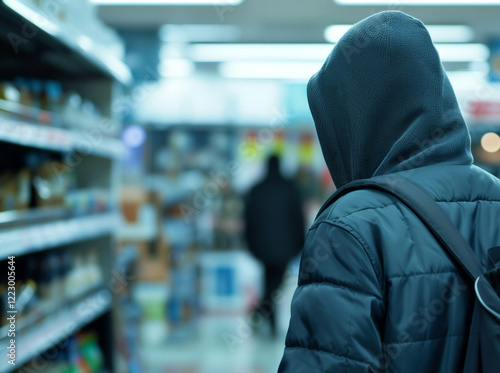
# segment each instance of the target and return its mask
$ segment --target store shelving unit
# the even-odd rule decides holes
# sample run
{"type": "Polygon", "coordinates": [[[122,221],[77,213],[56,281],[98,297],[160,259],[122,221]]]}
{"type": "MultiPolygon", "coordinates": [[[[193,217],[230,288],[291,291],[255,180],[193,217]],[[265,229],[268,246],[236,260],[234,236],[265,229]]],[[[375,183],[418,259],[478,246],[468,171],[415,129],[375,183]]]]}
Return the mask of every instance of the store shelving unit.
{"type": "Polygon", "coordinates": [[[76,217],[58,220],[49,223],[29,224],[23,225],[18,228],[0,230],[0,242],[2,242],[2,246],[0,250],[0,260],[6,260],[8,256],[18,256],[30,254],[39,251],[90,239],[96,238],[114,233],[120,221],[118,213],[109,213],[95,214],[83,217],[76,217]]]}
{"type": "MultiPolygon", "coordinates": [[[[16,361],[16,365],[20,366],[41,354],[45,351],[56,346],[66,338],[72,335],[92,321],[103,315],[111,309],[112,301],[106,289],[102,289],[95,292],[76,303],[59,309],[55,312],[47,316],[36,328],[32,328],[20,338],[17,341],[17,348],[19,352],[16,361]]],[[[1,373],[8,372],[15,369],[3,364],[0,368],[1,373]]],[[[7,341],[2,340],[2,345],[7,341]]]]}
{"type": "MultiPolygon", "coordinates": [[[[3,112],[23,117],[23,119],[0,118],[0,141],[8,142],[13,144],[47,150],[65,152],[78,151],[78,146],[81,141],[85,141],[84,131],[80,130],[73,130],[54,127],[59,123],[65,124],[65,119],[59,115],[47,111],[31,108],[5,101],[0,99],[0,112],[3,112]],[[37,121],[51,125],[51,126],[36,124],[37,121]]],[[[124,153],[124,148],[122,144],[118,139],[102,137],[99,141],[94,141],[86,152],[94,155],[118,159],[122,157],[124,153]]]]}
{"type": "MultiPolygon", "coordinates": [[[[114,294],[112,289],[115,236],[121,222],[118,205],[119,161],[125,152],[120,140],[96,126],[87,129],[84,124],[76,128],[65,115],[0,99],[0,148],[15,149],[16,156],[35,150],[51,154],[61,161],[77,157],[72,164],[78,188],[103,190],[107,199],[106,207],[91,211],[79,211],[66,207],[48,207],[0,212],[0,261],[6,260],[8,256],[24,257],[54,250],[84,250],[85,245],[97,245],[99,249],[99,263],[103,276],[100,287],[90,289],[76,298],[69,298],[63,293],[53,309],[37,310],[36,321],[30,322],[29,315],[19,321],[20,330],[16,337],[17,357],[15,366],[8,365],[4,355],[0,362],[0,372],[15,371],[31,360],[40,356],[91,323],[98,322],[100,334],[100,344],[104,354],[106,371],[113,371],[113,308],[114,294]]],[[[122,61],[69,23],[64,24],[54,19],[46,12],[36,10],[37,2],[29,0],[0,0],[0,80],[9,80],[17,76],[29,78],[57,80],[65,90],[72,90],[93,101],[108,122],[119,128],[120,117],[112,110],[113,102],[119,98],[122,86],[131,83],[131,73],[122,61]],[[23,37],[22,41],[14,48],[12,44],[12,35],[23,37]]],[[[3,333],[0,337],[0,347],[5,352],[8,340],[3,333]]]]}
{"type": "MultiPolygon", "coordinates": [[[[50,4],[42,8],[42,12],[36,10],[29,4],[35,2],[16,0],[1,0],[3,16],[2,20],[11,32],[23,37],[30,43],[35,44],[39,43],[59,52],[54,58],[66,60],[67,64],[59,64],[53,60],[44,64],[44,66],[37,66],[38,61],[22,61],[22,55],[18,56],[17,64],[11,68],[20,75],[26,74],[27,71],[40,68],[44,70],[48,67],[57,68],[59,74],[95,76],[105,76],[124,84],[130,84],[132,77],[130,71],[126,65],[103,47],[95,45],[89,37],[82,32],[68,25],[62,25],[51,18],[51,8],[50,4]],[[32,27],[27,29],[26,25],[32,27]]],[[[25,41],[19,41],[21,46],[25,41]]],[[[57,9],[58,4],[53,4],[57,9]]]]}

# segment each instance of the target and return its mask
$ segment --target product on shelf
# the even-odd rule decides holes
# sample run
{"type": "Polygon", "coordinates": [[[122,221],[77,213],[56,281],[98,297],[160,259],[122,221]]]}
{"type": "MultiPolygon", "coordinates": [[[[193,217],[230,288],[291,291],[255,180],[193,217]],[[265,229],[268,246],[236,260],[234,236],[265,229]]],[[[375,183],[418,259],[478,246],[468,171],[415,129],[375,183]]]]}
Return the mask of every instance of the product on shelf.
{"type": "Polygon", "coordinates": [[[16,77],[12,82],[0,82],[0,100],[4,100],[7,103],[14,103],[14,106],[10,105],[6,106],[5,103],[0,103],[3,110],[11,114],[36,121],[38,123],[61,126],[61,123],[55,119],[51,113],[56,113],[61,111],[61,97],[62,87],[60,83],[55,81],[44,81],[37,79],[27,79],[20,77],[16,77]]]}
{"type": "MultiPolygon", "coordinates": [[[[67,248],[19,257],[16,263],[16,303],[17,319],[23,321],[17,326],[21,329],[26,326],[31,327],[41,320],[50,315],[62,306],[77,301],[103,285],[104,279],[103,270],[99,261],[99,251],[95,246],[85,249],[70,250],[67,248]]],[[[7,289],[4,284],[0,284],[0,309],[4,310],[7,306],[7,289]]],[[[0,319],[0,326],[5,325],[5,320],[0,319]]]]}
{"type": "Polygon", "coordinates": [[[85,271],[84,264],[83,253],[74,253],[73,256],[73,263],[71,268],[68,274],[66,285],[66,291],[65,295],[69,298],[73,298],[77,297],[83,293],[85,281],[85,271]]]}
{"type": "Polygon", "coordinates": [[[31,173],[28,168],[24,168],[18,172],[8,171],[0,175],[0,211],[19,210],[28,208],[31,200],[31,188],[30,183],[31,173]]]}
{"type": "MultiPolygon", "coordinates": [[[[0,283],[0,314],[2,315],[6,315],[6,311],[8,310],[7,305],[8,296],[7,295],[7,287],[4,283],[0,283]]],[[[0,320],[0,328],[6,325],[7,323],[7,318],[5,317],[1,317],[0,320]]]]}
{"type": "Polygon", "coordinates": [[[69,174],[69,170],[66,172],[61,172],[61,170],[56,170],[53,162],[47,161],[41,165],[39,169],[37,170],[33,179],[33,183],[36,195],[36,204],[38,207],[59,206],[64,205],[65,194],[69,187],[68,183],[68,179],[65,175],[69,174]]]}
{"type": "Polygon", "coordinates": [[[222,311],[232,310],[234,312],[245,312],[252,308],[253,302],[262,295],[262,273],[263,269],[261,264],[247,252],[242,250],[230,250],[226,251],[208,251],[201,254],[198,259],[200,270],[200,306],[204,312],[216,314],[222,311]]]}
{"type": "Polygon", "coordinates": [[[102,121],[103,117],[101,111],[96,103],[86,98],[82,98],[77,92],[71,90],[63,92],[62,84],[58,81],[50,80],[28,79],[19,77],[10,82],[0,82],[0,100],[5,101],[0,103],[0,109],[9,114],[15,116],[20,116],[26,120],[53,126],[64,127],[71,129],[85,129],[94,128],[102,121]],[[10,103],[15,103],[15,106],[5,105],[10,103]]]}
{"type": "Polygon", "coordinates": [[[34,151],[27,154],[22,160],[26,166],[19,169],[15,168],[0,172],[0,212],[33,208],[56,207],[65,208],[76,216],[107,211],[111,208],[112,196],[107,189],[99,188],[77,189],[76,170],[60,161],[51,160],[45,153],[34,151]]]}
{"type": "Polygon", "coordinates": [[[198,273],[195,265],[187,265],[180,268],[171,269],[171,292],[166,310],[167,319],[171,328],[171,334],[172,338],[176,338],[189,337],[194,331],[194,325],[198,311],[198,288],[197,284],[198,278],[198,273]]]}
{"type": "Polygon", "coordinates": [[[15,204],[15,209],[25,209],[29,207],[31,200],[31,171],[27,168],[23,168],[17,175],[17,190],[15,204]]]}
{"type": "Polygon", "coordinates": [[[81,115],[84,120],[84,122],[86,128],[89,124],[96,123],[100,120],[101,116],[100,110],[89,100],[83,100],[81,107],[81,115]]]}
{"type": "Polygon", "coordinates": [[[102,271],[99,265],[99,257],[97,248],[91,248],[86,255],[86,267],[87,265],[86,274],[86,282],[94,287],[98,285],[103,283],[104,279],[102,271]]]}
{"type": "Polygon", "coordinates": [[[32,95],[32,101],[30,106],[36,108],[41,109],[42,107],[42,96],[43,90],[42,88],[43,86],[41,81],[37,79],[30,79],[28,82],[32,95]]]}
{"type": "Polygon", "coordinates": [[[61,283],[61,287],[60,294],[65,297],[68,292],[67,290],[70,285],[69,282],[70,275],[73,265],[74,255],[73,251],[63,250],[61,254],[61,263],[60,270],[62,279],[61,283]]]}
{"type": "Polygon", "coordinates": [[[104,355],[98,343],[97,336],[94,331],[84,331],[76,336],[72,336],[58,345],[59,347],[49,354],[43,354],[25,365],[25,369],[21,368],[21,371],[32,372],[39,372],[42,366],[44,373],[99,373],[103,371],[104,365],[104,355]]]}
{"type": "Polygon", "coordinates": [[[40,293],[40,298],[42,302],[53,302],[57,297],[57,293],[55,292],[57,288],[56,282],[57,278],[57,274],[59,262],[55,255],[51,253],[52,254],[44,254],[40,263],[39,283],[40,293]]]}
{"type": "Polygon", "coordinates": [[[46,110],[53,112],[60,112],[62,103],[62,87],[60,83],[55,81],[45,81],[44,88],[45,96],[45,100],[42,104],[42,107],[46,110]]]}
{"type": "Polygon", "coordinates": [[[97,248],[91,248],[90,250],[78,251],[73,254],[73,264],[67,275],[65,283],[65,296],[72,299],[79,297],[102,284],[104,279],[101,267],[99,265],[99,260],[97,248]]]}
{"type": "Polygon", "coordinates": [[[111,196],[106,190],[94,188],[95,189],[87,189],[69,190],[65,195],[65,199],[64,206],[67,208],[77,216],[92,213],[107,211],[111,206],[111,196]]]}
{"type": "Polygon", "coordinates": [[[18,296],[17,302],[17,306],[22,312],[27,314],[34,310],[38,307],[39,297],[39,291],[37,281],[37,267],[38,265],[35,256],[30,256],[25,259],[25,286],[21,290],[21,292],[18,296]]]}
{"type": "Polygon", "coordinates": [[[104,359],[103,354],[97,342],[97,338],[96,333],[85,333],[85,334],[78,336],[78,347],[81,357],[81,359],[85,361],[89,373],[98,372],[102,370],[104,359]]]}
{"type": "Polygon", "coordinates": [[[82,102],[81,96],[75,92],[71,91],[63,94],[63,102],[62,113],[66,120],[70,126],[75,126],[78,124],[82,102]]]}
{"type": "Polygon", "coordinates": [[[157,244],[149,242],[139,242],[135,243],[138,252],[137,275],[137,280],[147,282],[166,282],[168,278],[168,271],[169,255],[168,248],[162,240],[157,244]]]}
{"type": "Polygon", "coordinates": [[[0,175],[0,207],[1,211],[6,211],[15,209],[15,197],[17,189],[16,180],[14,173],[10,171],[8,171],[0,175]]]}
{"type": "Polygon", "coordinates": [[[12,102],[19,103],[19,102],[21,98],[21,94],[19,90],[12,83],[8,82],[0,82],[0,99],[12,102]]]}
{"type": "Polygon", "coordinates": [[[138,213],[141,206],[147,203],[148,198],[146,190],[138,187],[123,187],[121,191],[121,204],[122,212],[124,217],[127,222],[132,224],[137,222],[138,218],[138,213]]]}
{"type": "Polygon", "coordinates": [[[99,188],[85,189],[76,189],[76,178],[74,170],[70,167],[56,163],[51,161],[47,161],[37,168],[33,180],[33,184],[36,198],[35,207],[53,207],[57,206],[61,207],[65,206],[76,215],[80,215],[105,211],[110,207],[110,195],[108,191],[99,188]]]}
{"type": "Polygon", "coordinates": [[[20,96],[19,103],[25,106],[30,107],[32,106],[32,100],[33,102],[32,94],[28,80],[27,80],[23,78],[15,78],[14,83],[15,87],[19,90],[20,94],[20,96]]]}
{"type": "Polygon", "coordinates": [[[165,341],[168,335],[168,327],[165,318],[165,309],[167,300],[169,296],[169,289],[163,282],[141,282],[134,285],[132,292],[132,297],[140,309],[141,316],[141,320],[139,328],[139,334],[142,343],[151,346],[158,345],[165,341]]]}
{"type": "MultiPolygon", "coordinates": [[[[32,262],[27,258],[22,257],[16,258],[15,269],[16,274],[15,289],[15,304],[16,318],[18,321],[22,321],[25,315],[30,312],[38,306],[36,294],[37,290],[37,285],[31,269],[32,262]]],[[[0,284],[0,308],[1,314],[6,315],[6,310],[12,310],[12,305],[8,305],[8,290],[6,282],[5,284],[0,284]]],[[[6,320],[0,320],[0,327],[2,327],[6,324],[6,320]]],[[[7,266],[7,265],[4,261],[2,265],[7,266]]],[[[5,331],[0,331],[1,334],[5,331]]]]}

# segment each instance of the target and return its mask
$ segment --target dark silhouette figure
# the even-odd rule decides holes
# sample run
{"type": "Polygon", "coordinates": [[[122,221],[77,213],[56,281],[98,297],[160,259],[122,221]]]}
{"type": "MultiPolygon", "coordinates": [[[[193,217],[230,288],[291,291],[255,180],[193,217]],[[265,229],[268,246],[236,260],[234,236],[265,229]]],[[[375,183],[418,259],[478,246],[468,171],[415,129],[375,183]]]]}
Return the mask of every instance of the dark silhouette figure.
{"type": "Polygon", "coordinates": [[[280,285],[288,262],[301,251],[305,240],[304,221],[299,193],[294,183],[281,175],[279,168],[279,157],[271,156],[268,161],[267,176],[252,188],[247,196],[245,210],[245,232],[248,246],[253,255],[263,263],[265,268],[265,295],[257,312],[270,319],[271,333],[275,336],[276,328],[276,316],[274,310],[273,293],[280,285]]]}

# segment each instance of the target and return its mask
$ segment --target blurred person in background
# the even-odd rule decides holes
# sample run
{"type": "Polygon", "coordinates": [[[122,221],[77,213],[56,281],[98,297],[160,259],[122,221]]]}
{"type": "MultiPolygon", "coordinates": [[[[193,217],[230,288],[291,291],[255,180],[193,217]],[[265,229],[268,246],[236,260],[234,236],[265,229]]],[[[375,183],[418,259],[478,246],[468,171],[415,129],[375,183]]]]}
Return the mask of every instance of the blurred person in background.
{"type": "MultiPolygon", "coordinates": [[[[474,299],[474,289],[460,269],[416,215],[403,203],[388,193],[365,189],[349,193],[336,200],[319,215],[308,233],[301,260],[298,286],[294,295],[285,350],[278,372],[426,372],[462,372],[468,342],[474,299]]],[[[495,264],[488,259],[488,249],[500,245],[500,237],[497,227],[500,210],[500,180],[472,164],[471,139],[451,85],[428,32],[422,22],[401,12],[387,11],[372,16],[354,25],[337,43],[322,67],[310,80],[307,87],[308,100],[324,156],[335,184],[339,188],[353,181],[383,175],[407,179],[426,191],[443,209],[469,244],[484,267],[491,269],[495,264]]]]}
{"type": "Polygon", "coordinates": [[[275,305],[273,301],[273,295],[280,285],[288,264],[302,249],[305,238],[305,228],[299,191],[293,182],[283,177],[280,171],[280,162],[278,157],[274,155],[268,159],[267,174],[264,179],[255,185],[246,196],[244,216],[245,222],[245,236],[250,252],[263,263],[265,270],[265,294],[256,312],[269,320],[271,328],[271,335],[276,337],[276,320],[275,305]]]}

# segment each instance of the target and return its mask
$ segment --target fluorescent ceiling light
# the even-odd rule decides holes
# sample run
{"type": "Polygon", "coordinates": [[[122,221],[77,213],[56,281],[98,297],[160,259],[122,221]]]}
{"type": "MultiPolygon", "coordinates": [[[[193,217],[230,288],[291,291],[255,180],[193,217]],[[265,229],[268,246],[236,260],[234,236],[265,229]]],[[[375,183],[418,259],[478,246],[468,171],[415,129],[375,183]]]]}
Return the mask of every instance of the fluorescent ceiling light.
{"type": "Polygon", "coordinates": [[[374,0],[333,0],[337,3],[343,5],[407,5],[471,5],[500,5],[500,0],[436,0],[400,0],[396,2],[392,1],[374,0]]]}
{"type": "Polygon", "coordinates": [[[211,25],[213,24],[197,25],[183,24],[181,25],[165,25],[160,27],[159,34],[160,39],[165,42],[177,42],[181,41],[188,42],[234,42],[238,40],[240,36],[240,27],[233,25],[211,25]]]}
{"type": "Polygon", "coordinates": [[[486,45],[477,43],[471,43],[467,44],[434,44],[443,62],[479,62],[488,60],[490,53],[488,48],[486,45]]]}
{"type": "Polygon", "coordinates": [[[189,60],[183,59],[168,59],[160,62],[159,68],[159,74],[163,77],[184,77],[192,75],[195,70],[195,66],[193,62],[189,60]]]}
{"type": "Polygon", "coordinates": [[[456,91],[471,91],[475,90],[479,87],[487,87],[489,83],[487,82],[486,78],[486,74],[481,72],[471,71],[454,71],[450,72],[446,72],[451,84],[456,91]]]}
{"type": "Polygon", "coordinates": [[[353,25],[349,25],[343,24],[341,25],[332,25],[325,28],[324,33],[324,37],[327,42],[333,43],[337,43],[342,37],[353,25]]]}
{"type": "Polygon", "coordinates": [[[322,64],[321,62],[299,62],[269,61],[265,62],[249,61],[245,62],[241,61],[235,61],[231,62],[224,62],[219,65],[219,71],[220,75],[226,78],[253,79],[277,79],[298,80],[303,81],[307,80],[321,68],[322,64]]]}
{"type": "Polygon", "coordinates": [[[486,61],[473,61],[475,62],[470,62],[468,66],[467,71],[476,72],[486,74],[488,74],[490,70],[490,64],[486,61]]]}
{"type": "MultiPolygon", "coordinates": [[[[186,48],[186,58],[190,59],[196,62],[214,62],[237,61],[319,61],[323,62],[327,57],[333,48],[332,44],[325,43],[323,44],[195,44],[186,48]]],[[[486,61],[489,57],[489,50],[484,44],[472,43],[465,44],[435,44],[441,59],[444,62],[467,62],[486,61]]],[[[165,59],[166,50],[164,55],[162,52],[161,59],[165,59]]]]}
{"type": "MultiPolygon", "coordinates": [[[[313,75],[320,70],[323,62],[301,61],[231,61],[229,62],[224,62],[219,65],[219,74],[226,78],[253,79],[284,79],[291,80],[306,81],[313,75]]],[[[469,89],[485,82],[485,73],[476,71],[459,71],[455,72],[446,72],[452,84],[455,89],[469,89]]]]}
{"type": "MultiPolygon", "coordinates": [[[[427,25],[426,27],[429,32],[433,42],[458,43],[470,42],[474,36],[473,31],[469,26],[461,25],[427,25]]],[[[324,32],[325,40],[332,43],[338,42],[343,35],[349,30],[352,25],[333,25],[327,27],[324,32]]]]}
{"type": "Polygon", "coordinates": [[[471,27],[463,25],[429,25],[425,27],[428,29],[428,30],[432,40],[436,43],[466,43],[471,41],[474,37],[474,33],[471,27]]]}
{"type": "Polygon", "coordinates": [[[238,5],[244,1],[242,0],[89,0],[93,3],[101,5],[238,5]]]}
{"type": "Polygon", "coordinates": [[[194,61],[199,62],[218,62],[236,60],[283,60],[312,61],[324,61],[327,57],[333,48],[332,44],[322,43],[324,44],[270,44],[196,44],[188,48],[189,57],[194,61]]]}

